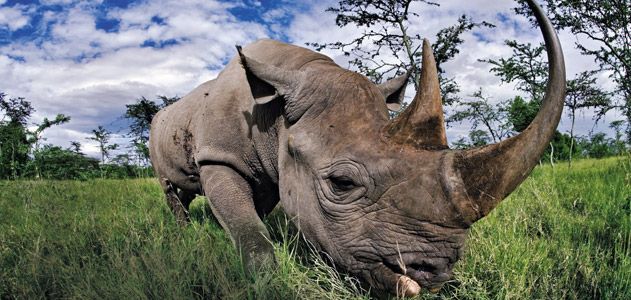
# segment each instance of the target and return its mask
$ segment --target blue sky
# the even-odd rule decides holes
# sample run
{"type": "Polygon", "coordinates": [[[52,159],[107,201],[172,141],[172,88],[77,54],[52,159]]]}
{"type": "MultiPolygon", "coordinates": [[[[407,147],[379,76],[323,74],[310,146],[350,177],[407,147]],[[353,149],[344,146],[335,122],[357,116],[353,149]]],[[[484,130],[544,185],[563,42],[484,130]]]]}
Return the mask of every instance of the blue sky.
{"type": "MultiPolygon", "coordinates": [[[[61,0],[22,1],[0,0],[0,90],[12,97],[24,97],[32,102],[37,110],[34,121],[60,113],[70,115],[73,121],[44,133],[49,142],[67,147],[70,141],[79,141],[84,144],[84,152],[97,155],[96,146],[86,139],[92,129],[102,125],[115,132],[119,143],[125,143],[123,113],[126,105],[143,96],[152,99],[157,95],[182,96],[199,84],[215,77],[235,53],[234,44],[244,45],[257,39],[267,37],[304,46],[306,42],[344,41],[358,35],[360,29],[350,27],[338,28],[335,24],[335,15],[324,12],[325,8],[335,4],[334,0],[314,1],[225,0],[133,1],[85,1],[61,0]]],[[[515,4],[510,1],[462,0],[443,0],[439,8],[415,4],[411,8],[421,16],[411,22],[410,31],[432,39],[438,30],[454,23],[460,15],[467,14],[477,21],[488,21],[498,26],[492,29],[485,28],[466,34],[461,54],[445,66],[449,76],[454,76],[462,88],[462,96],[466,97],[481,87],[496,102],[516,96],[514,86],[503,84],[489,72],[490,66],[477,60],[507,56],[511,51],[503,44],[505,39],[516,39],[522,42],[540,43],[540,36],[525,19],[514,15],[511,9],[515,4]]],[[[560,36],[565,50],[569,78],[580,71],[596,68],[592,60],[581,56],[573,47],[575,36],[562,32],[560,36]]],[[[453,141],[467,132],[467,123],[448,128],[448,137],[453,141]]],[[[578,132],[585,135],[594,126],[588,113],[579,120],[578,132]]],[[[348,58],[335,51],[324,51],[342,66],[347,67],[348,58]]],[[[600,83],[607,88],[613,86],[605,74],[601,74],[600,83]]],[[[566,131],[570,124],[564,116],[560,129],[566,131]]],[[[614,113],[606,117],[608,121],[622,118],[614,113]]],[[[608,131],[606,124],[596,126],[597,131],[608,131]]]]}

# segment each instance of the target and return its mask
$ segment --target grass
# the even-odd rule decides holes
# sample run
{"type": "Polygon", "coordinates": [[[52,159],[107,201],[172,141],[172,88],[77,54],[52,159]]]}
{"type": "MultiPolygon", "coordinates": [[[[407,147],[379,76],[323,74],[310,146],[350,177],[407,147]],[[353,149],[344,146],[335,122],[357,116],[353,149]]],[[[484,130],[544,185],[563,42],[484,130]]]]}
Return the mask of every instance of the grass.
{"type": "MultiPolygon", "coordinates": [[[[202,198],[196,199],[191,210],[194,222],[186,228],[178,228],[154,179],[132,180],[50,181],[0,181],[0,299],[70,298],[141,299],[149,298],[172,299],[370,299],[372,294],[362,288],[356,280],[338,272],[313,253],[281,213],[275,213],[266,221],[273,232],[278,269],[260,273],[253,279],[247,276],[227,236],[213,220],[202,198]]],[[[473,226],[465,256],[456,268],[454,279],[437,295],[422,294],[421,299],[525,299],[631,299],[631,158],[577,161],[569,171],[565,164],[537,167],[530,178],[489,216],[473,226]]]]}

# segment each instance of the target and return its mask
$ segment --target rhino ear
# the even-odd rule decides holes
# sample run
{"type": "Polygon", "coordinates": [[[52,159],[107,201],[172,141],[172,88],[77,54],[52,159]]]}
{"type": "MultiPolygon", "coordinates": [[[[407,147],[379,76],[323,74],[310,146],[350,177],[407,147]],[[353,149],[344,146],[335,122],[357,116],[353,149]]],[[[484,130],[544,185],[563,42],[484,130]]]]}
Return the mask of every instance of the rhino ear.
{"type": "Polygon", "coordinates": [[[279,98],[284,98],[284,112],[287,119],[290,123],[296,122],[306,111],[311,105],[305,101],[301,101],[297,95],[302,81],[305,81],[306,75],[304,71],[282,69],[271,64],[263,63],[248,57],[241,51],[241,47],[237,46],[241,62],[246,72],[247,79],[255,102],[258,104],[265,104],[279,98]]]}
{"type": "Polygon", "coordinates": [[[237,45],[237,49],[240,57],[241,63],[246,71],[247,79],[254,99],[257,104],[265,104],[281,96],[288,96],[296,90],[300,76],[294,73],[300,73],[297,71],[282,69],[272,65],[263,63],[251,58],[246,57],[243,53],[241,47],[237,45]]]}
{"type": "Polygon", "coordinates": [[[386,98],[386,104],[389,110],[395,111],[399,111],[404,98],[405,91],[407,84],[411,71],[407,71],[406,73],[398,77],[389,80],[384,83],[378,85],[378,87],[386,98]]]}

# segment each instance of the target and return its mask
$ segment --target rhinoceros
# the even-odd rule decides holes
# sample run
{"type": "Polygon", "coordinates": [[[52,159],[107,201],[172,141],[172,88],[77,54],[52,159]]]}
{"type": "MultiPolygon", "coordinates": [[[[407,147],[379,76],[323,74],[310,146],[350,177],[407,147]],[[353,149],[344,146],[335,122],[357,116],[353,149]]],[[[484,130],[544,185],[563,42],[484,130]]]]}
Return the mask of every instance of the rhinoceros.
{"type": "Polygon", "coordinates": [[[447,143],[436,64],[429,43],[424,41],[419,89],[410,105],[396,118],[389,120],[388,109],[400,106],[408,78],[404,75],[378,85],[361,75],[340,67],[326,56],[310,50],[267,39],[257,41],[241,49],[216,78],[202,84],[176,103],[161,110],[153,119],[150,137],[151,161],[170,207],[180,224],[188,221],[188,206],[197,193],[205,195],[215,216],[242,255],[246,267],[251,270],[274,261],[270,236],[262,220],[278,203],[311,243],[330,256],[336,265],[377,289],[410,296],[425,290],[435,291],[452,277],[452,269],[461,256],[470,225],[485,216],[526,178],[537,163],[558,125],[565,95],[565,68],[562,50],[554,29],[538,5],[529,0],[529,4],[540,25],[546,44],[549,61],[549,81],[541,108],[533,122],[520,134],[495,144],[467,150],[450,150],[447,143]]]}

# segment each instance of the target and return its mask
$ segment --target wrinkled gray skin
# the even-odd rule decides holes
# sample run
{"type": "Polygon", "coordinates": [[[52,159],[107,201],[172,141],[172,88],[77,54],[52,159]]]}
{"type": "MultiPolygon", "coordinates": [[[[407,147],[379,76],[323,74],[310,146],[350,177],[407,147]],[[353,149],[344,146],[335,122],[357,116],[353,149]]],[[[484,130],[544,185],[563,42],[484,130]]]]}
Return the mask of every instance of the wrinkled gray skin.
{"type": "Polygon", "coordinates": [[[363,76],[340,67],[324,56],[306,49],[270,40],[260,40],[244,48],[215,79],[201,85],[179,101],[159,112],[152,122],[150,144],[151,160],[171,208],[180,223],[187,223],[187,207],[195,194],[206,194],[214,214],[242,254],[249,270],[273,261],[273,251],[267,230],[261,220],[278,202],[311,242],[329,255],[338,266],[364,280],[374,288],[407,295],[417,295],[421,289],[435,290],[452,277],[452,268],[461,255],[470,225],[484,216],[514,189],[529,174],[552,136],[560,117],[565,86],[563,56],[555,34],[538,7],[530,3],[542,26],[548,49],[551,78],[542,109],[533,123],[524,133],[498,144],[466,151],[454,151],[447,148],[435,66],[429,44],[425,45],[421,88],[412,105],[395,120],[388,120],[387,104],[396,106],[400,100],[408,77],[398,78],[378,86],[363,76]]]}

